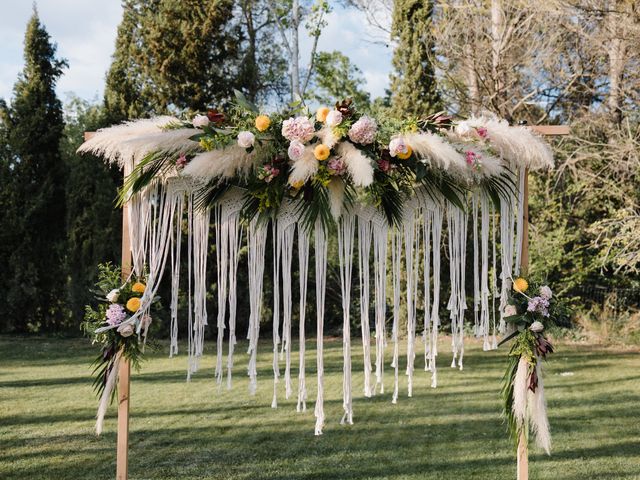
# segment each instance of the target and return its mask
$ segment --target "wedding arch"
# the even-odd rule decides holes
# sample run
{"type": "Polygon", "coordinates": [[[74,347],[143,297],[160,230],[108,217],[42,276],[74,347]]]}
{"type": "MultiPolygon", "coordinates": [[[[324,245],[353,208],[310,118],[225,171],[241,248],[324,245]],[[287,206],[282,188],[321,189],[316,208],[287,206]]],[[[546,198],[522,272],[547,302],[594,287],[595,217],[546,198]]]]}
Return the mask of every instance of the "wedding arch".
{"type": "MultiPolygon", "coordinates": [[[[407,341],[407,394],[412,395],[415,361],[420,343],[433,388],[437,386],[437,350],[441,305],[449,311],[454,367],[463,369],[465,311],[472,311],[474,335],[482,339],[484,351],[497,348],[497,337],[506,332],[505,309],[513,280],[528,264],[528,171],[553,167],[552,151],[539,135],[565,135],[567,126],[509,126],[507,122],[487,115],[456,122],[439,113],[424,119],[376,119],[359,113],[349,101],[318,109],[314,119],[301,104],[281,113],[263,113],[238,93],[235,107],[226,114],[212,110],[187,122],[170,116],[139,120],[88,133],[79,151],[97,154],[124,170],[125,181],[119,197],[123,208],[122,264],[123,282],[131,275],[146,276],[138,307],[123,321],[108,323],[98,331],[134,331],[146,339],[147,315],[167,263],[172,275],[170,356],[178,354],[178,289],[186,283],[189,302],[187,341],[187,380],[198,371],[208,319],[205,299],[209,225],[214,223],[217,270],[217,320],[216,381],[231,388],[236,340],[236,280],[240,246],[246,241],[249,271],[249,392],[255,394],[266,237],[273,236],[273,408],[277,407],[279,395],[297,396],[297,411],[306,410],[307,388],[304,359],[307,288],[310,254],[314,253],[317,359],[315,434],[320,435],[325,422],[323,403],[323,328],[328,233],[337,231],[343,308],[343,423],[353,423],[350,316],[353,252],[357,247],[361,333],[364,356],[364,396],[384,394],[385,361],[391,360],[393,390],[389,398],[396,403],[399,390],[399,341],[407,341]],[[298,382],[293,381],[292,268],[296,243],[300,298],[298,382]],[[449,252],[450,292],[445,304],[440,285],[441,249],[449,252]],[[470,261],[473,273],[473,304],[468,308],[465,273],[470,261]],[[387,332],[387,275],[391,276],[392,328],[387,332]],[[187,261],[189,279],[180,279],[180,264],[187,261]],[[399,284],[403,268],[406,275],[406,294],[399,284]],[[182,241],[187,241],[187,259],[181,258],[182,241]],[[467,252],[467,235],[473,237],[473,252],[467,252]],[[424,306],[424,318],[418,318],[416,305],[424,306]],[[373,323],[369,317],[370,296],[373,300],[373,323]],[[400,304],[406,307],[406,318],[400,318],[400,304]],[[373,265],[373,293],[371,286],[370,258],[373,265]],[[388,340],[393,348],[385,359],[388,340]],[[186,217],[186,239],[181,238],[186,217]]],[[[128,460],[130,361],[118,353],[111,364],[96,424],[99,432],[112,389],[118,384],[117,479],[128,479],[128,460]]],[[[522,436],[518,448],[518,478],[527,479],[527,442],[522,436]]]]}

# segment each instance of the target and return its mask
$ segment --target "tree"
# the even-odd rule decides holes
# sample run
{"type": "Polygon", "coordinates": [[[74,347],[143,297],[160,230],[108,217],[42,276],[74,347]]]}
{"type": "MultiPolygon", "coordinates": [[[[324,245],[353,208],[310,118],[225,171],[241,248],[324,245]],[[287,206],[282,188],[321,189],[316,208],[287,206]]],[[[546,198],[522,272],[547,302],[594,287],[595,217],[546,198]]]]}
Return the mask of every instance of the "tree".
{"type": "Polygon", "coordinates": [[[115,193],[121,180],[121,174],[117,167],[106,165],[102,159],[87,155],[79,155],[75,152],[83,140],[84,131],[92,131],[104,125],[103,107],[73,96],[65,105],[65,133],[62,145],[62,151],[67,173],[65,197],[66,215],[67,245],[65,259],[65,267],[67,271],[67,306],[71,314],[72,322],[77,325],[84,315],[84,306],[94,300],[91,291],[96,281],[96,265],[108,261],[118,264],[120,260],[122,212],[114,206],[115,193]]]}
{"type": "Polygon", "coordinates": [[[338,51],[331,52],[319,52],[316,56],[312,85],[308,97],[322,103],[330,105],[343,98],[352,98],[359,109],[367,109],[370,102],[370,95],[362,88],[365,82],[360,69],[351,63],[348,57],[338,51]]]}
{"type": "Polygon", "coordinates": [[[105,105],[110,116],[133,117],[179,110],[201,111],[212,105],[224,102],[231,98],[238,74],[238,50],[237,33],[229,27],[233,16],[233,2],[229,0],[214,0],[205,2],[198,0],[126,0],[112,65],[108,74],[105,95],[105,105]]]}
{"type": "Polygon", "coordinates": [[[1,279],[4,300],[0,304],[0,317],[13,321],[13,328],[18,331],[60,328],[63,320],[63,287],[65,280],[62,262],[65,235],[64,182],[64,168],[60,152],[60,145],[64,127],[62,107],[55,93],[55,86],[66,65],[66,61],[56,58],[56,48],[34,9],[25,34],[24,51],[25,67],[14,87],[13,101],[9,107],[4,101],[0,107],[0,121],[4,142],[3,171],[9,175],[3,188],[3,218],[7,223],[2,230],[3,257],[0,261],[4,270],[1,279]]]}
{"type": "Polygon", "coordinates": [[[393,58],[394,73],[391,80],[392,100],[393,108],[398,115],[425,115],[433,112],[439,108],[440,100],[437,88],[433,64],[434,42],[432,32],[433,1],[420,0],[396,0],[393,12],[393,19],[391,36],[397,43],[393,58]]]}

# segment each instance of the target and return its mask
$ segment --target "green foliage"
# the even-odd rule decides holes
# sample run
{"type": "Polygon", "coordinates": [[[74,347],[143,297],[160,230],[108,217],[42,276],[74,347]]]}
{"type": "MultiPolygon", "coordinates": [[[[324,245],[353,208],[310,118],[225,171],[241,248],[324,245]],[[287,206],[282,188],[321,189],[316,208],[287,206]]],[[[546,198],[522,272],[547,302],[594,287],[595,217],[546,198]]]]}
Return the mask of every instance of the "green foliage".
{"type": "Polygon", "coordinates": [[[0,305],[0,329],[13,329],[23,332],[42,329],[60,329],[65,323],[63,306],[65,278],[62,267],[65,250],[65,195],[64,191],[65,171],[60,149],[64,126],[62,107],[55,93],[55,86],[66,65],[66,61],[56,58],[56,48],[34,9],[25,34],[24,69],[14,87],[11,105],[0,102],[0,137],[2,144],[0,189],[2,193],[2,214],[0,218],[0,263],[3,267],[0,285],[4,298],[0,305]]]}
{"type": "Polygon", "coordinates": [[[393,65],[395,71],[391,79],[392,103],[394,112],[401,117],[410,114],[418,116],[425,115],[439,108],[440,100],[436,83],[433,62],[434,41],[432,35],[432,19],[434,3],[432,0],[395,0],[394,5],[391,36],[397,41],[397,46],[394,52],[393,65]]]}
{"type": "Polygon", "coordinates": [[[370,101],[370,94],[363,89],[365,82],[360,69],[355,65],[351,63],[350,59],[339,51],[331,52],[318,52],[315,57],[312,87],[306,96],[311,99],[322,104],[331,105],[337,98],[351,98],[359,109],[367,111],[370,101]]]}

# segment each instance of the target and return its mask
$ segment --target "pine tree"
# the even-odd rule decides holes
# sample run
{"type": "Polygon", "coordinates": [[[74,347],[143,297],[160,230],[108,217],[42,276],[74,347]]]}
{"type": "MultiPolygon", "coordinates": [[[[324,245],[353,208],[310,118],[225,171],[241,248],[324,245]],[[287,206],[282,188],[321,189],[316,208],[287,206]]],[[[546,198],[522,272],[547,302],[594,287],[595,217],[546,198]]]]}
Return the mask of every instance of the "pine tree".
{"type": "Polygon", "coordinates": [[[437,110],[440,103],[432,60],[434,44],[431,32],[432,28],[433,0],[396,0],[394,6],[392,29],[392,37],[397,43],[393,58],[393,64],[395,71],[391,78],[392,106],[397,115],[426,115],[437,110]]]}
{"type": "Polygon", "coordinates": [[[66,65],[66,61],[56,58],[56,49],[35,10],[27,26],[24,45],[25,67],[14,87],[13,101],[10,106],[3,102],[0,106],[0,118],[5,154],[3,173],[8,173],[3,189],[3,220],[9,223],[2,226],[3,257],[0,262],[4,270],[0,276],[4,300],[0,304],[0,316],[9,319],[17,331],[58,328],[63,320],[63,287],[65,279],[62,260],[65,240],[64,169],[59,148],[64,126],[61,104],[55,93],[55,85],[66,65]]]}

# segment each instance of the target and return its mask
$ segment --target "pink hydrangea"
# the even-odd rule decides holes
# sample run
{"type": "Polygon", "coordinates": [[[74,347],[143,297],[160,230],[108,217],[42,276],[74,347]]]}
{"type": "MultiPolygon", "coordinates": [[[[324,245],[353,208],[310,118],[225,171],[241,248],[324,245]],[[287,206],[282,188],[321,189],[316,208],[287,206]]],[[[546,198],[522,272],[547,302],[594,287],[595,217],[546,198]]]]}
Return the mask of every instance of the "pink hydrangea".
{"type": "Polygon", "coordinates": [[[328,169],[332,175],[342,175],[346,170],[346,165],[341,157],[333,157],[328,161],[327,166],[328,169]]]}
{"type": "Polygon", "coordinates": [[[314,127],[310,119],[304,116],[293,117],[283,121],[281,133],[284,137],[290,141],[297,140],[304,143],[312,139],[315,133],[314,127]]]}
{"type": "Polygon", "coordinates": [[[119,304],[111,304],[108,308],[106,312],[106,321],[109,325],[114,326],[118,325],[126,319],[126,313],[123,306],[119,304]]]}
{"type": "Polygon", "coordinates": [[[348,135],[351,141],[358,144],[367,145],[373,143],[377,130],[377,124],[373,118],[366,116],[363,116],[351,126],[348,135]]]}

